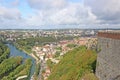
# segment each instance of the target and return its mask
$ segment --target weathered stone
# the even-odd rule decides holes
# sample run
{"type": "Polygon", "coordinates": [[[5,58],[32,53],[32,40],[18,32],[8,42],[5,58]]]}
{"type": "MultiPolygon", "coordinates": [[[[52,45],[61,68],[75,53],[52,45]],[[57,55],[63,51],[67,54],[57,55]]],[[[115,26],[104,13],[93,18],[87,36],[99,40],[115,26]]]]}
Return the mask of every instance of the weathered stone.
{"type": "Polygon", "coordinates": [[[98,54],[97,62],[96,71],[96,75],[99,79],[100,80],[120,80],[120,40],[115,38],[112,38],[110,35],[112,33],[109,33],[109,34],[110,38],[104,36],[103,38],[102,35],[98,36],[98,48],[102,49],[101,50],[98,54]]]}

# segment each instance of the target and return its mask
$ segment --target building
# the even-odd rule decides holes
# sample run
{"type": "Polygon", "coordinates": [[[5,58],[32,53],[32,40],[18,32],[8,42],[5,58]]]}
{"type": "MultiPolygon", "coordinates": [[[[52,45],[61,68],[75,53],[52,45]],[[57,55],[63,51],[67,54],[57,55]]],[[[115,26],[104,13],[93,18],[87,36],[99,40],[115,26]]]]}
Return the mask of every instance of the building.
{"type": "Polygon", "coordinates": [[[98,53],[97,61],[96,70],[96,75],[99,79],[100,80],[120,80],[120,32],[99,32],[98,35],[98,49],[102,50],[98,53]]]}

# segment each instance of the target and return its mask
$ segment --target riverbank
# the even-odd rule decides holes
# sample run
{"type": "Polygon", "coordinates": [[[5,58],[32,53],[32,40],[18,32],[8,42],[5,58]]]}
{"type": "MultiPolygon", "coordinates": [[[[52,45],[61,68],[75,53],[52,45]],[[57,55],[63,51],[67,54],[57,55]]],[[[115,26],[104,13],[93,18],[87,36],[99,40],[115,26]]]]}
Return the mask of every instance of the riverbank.
{"type": "MultiPolygon", "coordinates": [[[[30,53],[25,50],[21,48],[16,47],[17,49],[21,51],[35,59],[35,63],[36,67],[40,62],[40,58],[39,60],[33,53],[30,53]]],[[[36,71],[40,71],[41,70],[37,70],[35,66],[35,69],[33,75],[32,74],[30,80],[34,80],[35,77],[36,79],[37,74],[36,76],[36,71]]],[[[38,74],[40,73],[38,72],[37,72],[38,74]]],[[[39,66],[40,66],[40,65],[39,64],[39,66]]]]}
{"type": "MultiPolygon", "coordinates": [[[[28,53],[27,51],[24,50],[24,49],[20,49],[22,51],[28,55],[32,57],[36,60],[36,62],[40,60],[37,57],[35,57],[35,55],[33,53],[28,53]]],[[[19,49],[19,48],[18,48],[19,49]]]]}
{"type": "Polygon", "coordinates": [[[36,63],[38,63],[39,59],[32,53],[30,53],[23,49],[18,47],[19,46],[13,45],[16,46],[17,49],[21,51],[22,51],[28,55],[32,57],[36,60],[36,63]]]}
{"type": "Polygon", "coordinates": [[[34,75],[36,62],[35,58],[34,58],[30,55],[24,51],[18,49],[15,45],[11,44],[5,44],[9,47],[10,51],[10,56],[13,57],[19,56],[23,57],[24,60],[28,59],[32,59],[32,65],[30,74],[30,78],[29,79],[34,75]]]}

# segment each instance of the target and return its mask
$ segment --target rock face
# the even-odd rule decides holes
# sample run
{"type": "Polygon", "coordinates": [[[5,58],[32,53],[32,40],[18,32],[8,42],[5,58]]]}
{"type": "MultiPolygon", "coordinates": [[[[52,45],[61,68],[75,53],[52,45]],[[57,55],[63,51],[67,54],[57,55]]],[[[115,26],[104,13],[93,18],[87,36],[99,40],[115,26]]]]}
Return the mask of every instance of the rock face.
{"type": "Polygon", "coordinates": [[[107,32],[108,33],[103,32],[99,32],[98,35],[98,48],[102,50],[98,53],[97,61],[96,70],[96,75],[99,79],[100,80],[120,80],[120,33],[113,33],[109,32],[111,33],[107,32]]]}

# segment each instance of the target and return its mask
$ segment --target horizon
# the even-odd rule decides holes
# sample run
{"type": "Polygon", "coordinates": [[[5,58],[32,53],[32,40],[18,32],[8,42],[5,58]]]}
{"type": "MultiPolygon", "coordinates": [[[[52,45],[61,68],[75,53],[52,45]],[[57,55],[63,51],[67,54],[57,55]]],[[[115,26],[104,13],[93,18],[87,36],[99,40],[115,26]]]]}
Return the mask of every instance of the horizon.
{"type": "Polygon", "coordinates": [[[32,29],[28,28],[29,29],[25,28],[27,29],[23,29],[19,28],[21,29],[0,29],[1,30],[77,30],[75,29],[82,30],[120,30],[120,28],[56,28],[50,29],[52,28],[48,29],[50,28],[46,29],[40,29],[30,28],[32,29]]]}

